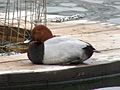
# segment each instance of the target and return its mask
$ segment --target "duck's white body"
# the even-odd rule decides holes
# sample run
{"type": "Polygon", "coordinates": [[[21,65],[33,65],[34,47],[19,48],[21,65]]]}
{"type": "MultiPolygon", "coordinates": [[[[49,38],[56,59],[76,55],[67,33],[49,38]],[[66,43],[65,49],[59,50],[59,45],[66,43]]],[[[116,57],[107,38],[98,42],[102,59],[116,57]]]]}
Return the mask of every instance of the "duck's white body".
{"type": "Polygon", "coordinates": [[[89,44],[79,40],[68,37],[63,36],[61,37],[55,37],[46,41],[45,41],[44,45],[45,47],[44,51],[45,50],[43,63],[46,64],[52,64],[50,63],[55,64],[59,64],[65,62],[67,63],[68,62],[73,59],[74,60],[79,58],[81,63],[83,61],[86,59],[86,56],[83,49],[85,46],[86,48],[88,44],[89,46],[89,44]]]}
{"type": "Polygon", "coordinates": [[[74,62],[80,63],[91,57],[94,51],[92,50],[95,50],[90,44],[80,40],[64,36],[60,36],[62,37],[54,37],[45,41],[44,44],[37,45],[33,43],[29,46],[28,52],[28,56],[31,61],[36,64],[40,63],[47,64],[63,64],[76,63],[74,62]]]}

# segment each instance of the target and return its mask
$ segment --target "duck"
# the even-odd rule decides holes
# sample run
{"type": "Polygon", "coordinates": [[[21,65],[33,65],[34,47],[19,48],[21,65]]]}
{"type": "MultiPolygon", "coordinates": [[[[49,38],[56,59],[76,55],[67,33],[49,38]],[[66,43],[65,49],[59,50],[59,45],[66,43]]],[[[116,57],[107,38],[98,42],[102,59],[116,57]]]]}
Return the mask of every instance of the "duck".
{"type": "Polygon", "coordinates": [[[30,42],[29,43],[29,47],[27,53],[29,60],[34,64],[39,64],[52,65],[50,64],[59,65],[66,65],[73,64],[78,63],[76,64],[82,63],[88,59],[92,56],[94,52],[98,52],[91,44],[82,40],[73,38],[68,36],[57,36],[53,35],[51,31],[47,26],[43,25],[36,25],[31,32],[31,38],[32,38],[30,42]]]}

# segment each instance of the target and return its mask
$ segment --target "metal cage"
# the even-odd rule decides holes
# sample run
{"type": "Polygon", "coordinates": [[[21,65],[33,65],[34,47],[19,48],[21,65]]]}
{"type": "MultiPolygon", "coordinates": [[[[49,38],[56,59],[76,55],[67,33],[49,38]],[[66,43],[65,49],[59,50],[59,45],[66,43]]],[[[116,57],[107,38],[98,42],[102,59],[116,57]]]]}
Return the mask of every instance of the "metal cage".
{"type": "Polygon", "coordinates": [[[34,24],[38,23],[42,24],[46,24],[46,0],[1,0],[0,3],[0,9],[1,7],[0,12],[0,53],[5,53],[9,51],[10,53],[11,51],[10,47],[11,48],[13,44],[17,47],[15,48],[20,47],[15,43],[23,42],[30,37],[30,32],[32,29],[34,25],[34,24]]]}

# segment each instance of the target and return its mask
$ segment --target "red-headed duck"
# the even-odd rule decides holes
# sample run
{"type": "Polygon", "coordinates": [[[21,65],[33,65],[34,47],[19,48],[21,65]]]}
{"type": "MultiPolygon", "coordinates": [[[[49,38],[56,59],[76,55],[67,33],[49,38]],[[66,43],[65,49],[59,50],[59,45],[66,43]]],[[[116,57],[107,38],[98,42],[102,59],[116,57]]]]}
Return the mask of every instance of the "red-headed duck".
{"type": "Polygon", "coordinates": [[[37,64],[66,64],[77,63],[81,63],[86,60],[90,58],[92,56],[93,52],[95,52],[96,51],[91,44],[88,43],[78,39],[70,38],[72,37],[63,36],[55,37],[53,36],[51,31],[46,26],[42,25],[38,25],[34,27],[32,31],[32,40],[29,44],[28,53],[28,57],[32,63],[37,64]]]}
{"type": "Polygon", "coordinates": [[[48,39],[52,38],[53,36],[51,31],[50,30],[50,29],[43,25],[36,25],[33,29],[31,34],[32,40],[33,41],[43,42],[47,40],[48,39]]]}

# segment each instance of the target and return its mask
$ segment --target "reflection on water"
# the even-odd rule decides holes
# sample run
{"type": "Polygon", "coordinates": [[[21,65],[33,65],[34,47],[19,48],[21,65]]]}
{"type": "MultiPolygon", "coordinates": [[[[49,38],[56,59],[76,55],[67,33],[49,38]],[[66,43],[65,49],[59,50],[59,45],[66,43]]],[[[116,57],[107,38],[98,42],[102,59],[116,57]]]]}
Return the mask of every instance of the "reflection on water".
{"type": "Polygon", "coordinates": [[[116,5],[120,5],[120,1],[115,1],[114,4],[116,5]]]}
{"type": "Polygon", "coordinates": [[[111,22],[109,23],[120,24],[120,18],[114,18],[107,21],[111,22]]]}
{"type": "Polygon", "coordinates": [[[75,12],[80,11],[86,11],[88,10],[82,7],[73,7],[75,8],[67,7],[60,6],[50,7],[48,5],[47,10],[47,12],[50,13],[56,13],[66,11],[77,11],[75,12]],[[57,8],[57,9],[56,10],[56,8],[57,8]]]}
{"type": "Polygon", "coordinates": [[[95,3],[100,3],[101,4],[105,1],[101,0],[81,0],[83,1],[95,3]]]}
{"type": "Polygon", "coordinates": [[[65,6],[74,7],[78,5],[74,3],[73,3],[60,3],[61,6],[65,6]]]}

